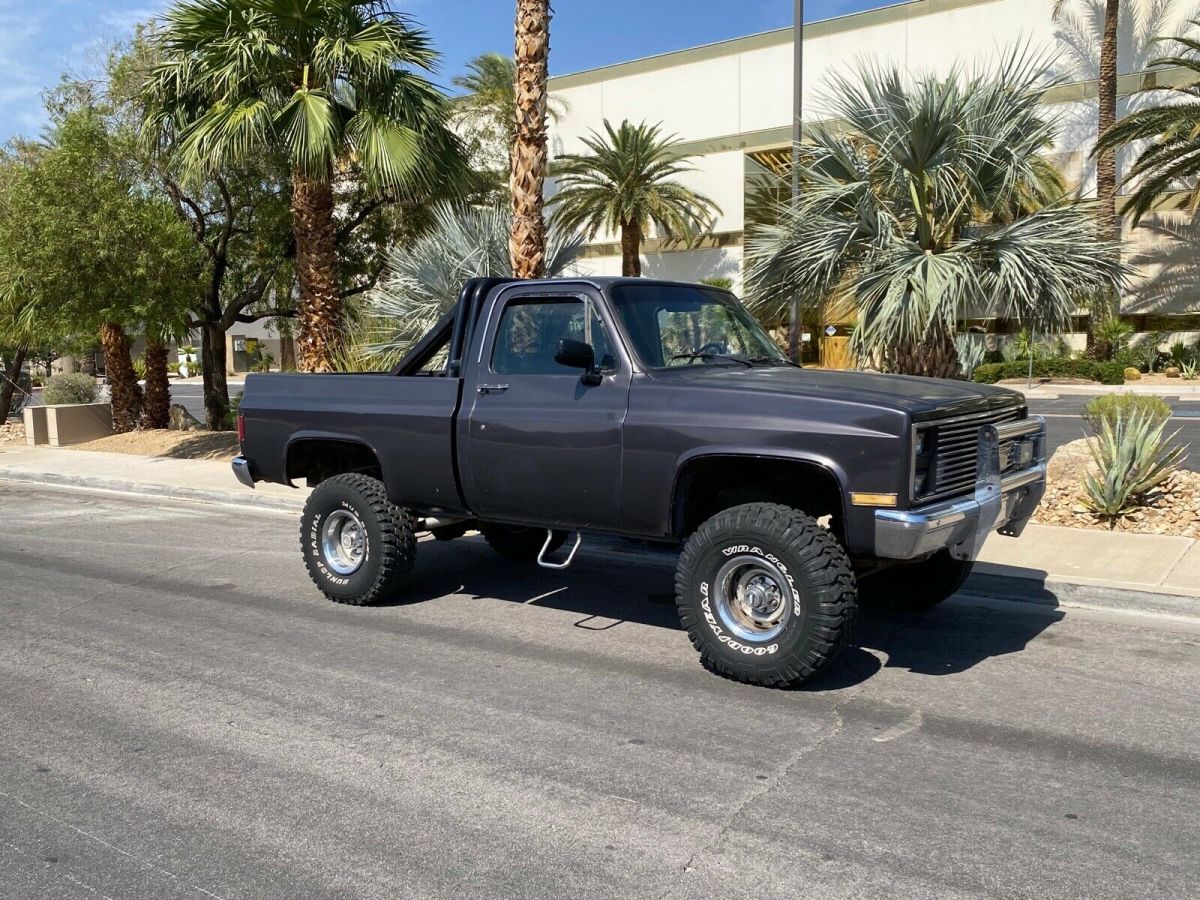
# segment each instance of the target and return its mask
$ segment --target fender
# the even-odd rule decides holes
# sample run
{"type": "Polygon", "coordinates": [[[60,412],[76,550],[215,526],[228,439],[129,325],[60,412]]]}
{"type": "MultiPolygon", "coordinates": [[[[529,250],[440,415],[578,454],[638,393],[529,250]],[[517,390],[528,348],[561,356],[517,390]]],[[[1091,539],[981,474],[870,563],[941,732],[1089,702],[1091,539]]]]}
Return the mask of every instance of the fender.
{"type": "Polygon", "coordinates": [[[288,439],[283,449],[280,470],[284,475],[286,486],[296,488],[288,474],[288,462],[293,444],[303,440],[315,440],[336,441],[342,443],[359,445],[368,449],[377,461],[382,459],[376,447],[367,441],[357,436],[351,436],[343,433],[314,429],[305,429],[293,433],[288,439]]]}
{"type": "Polygon", "coordinates": [[[843,521],[847,514],[847,476],[843,468],[835,461],[823,455],[801,450],[775,450],[766,454],[759,448],[734,445],[708,445],[694,448],[683,454],[676,462],[672,484],[668,525],[674,532],[676,524],[678,494],[680,477],[687,465],[699,459],[726,458],[732,457],[804,463],[817,466],[832,476],[838,487],[839,500],[843,521]]]}

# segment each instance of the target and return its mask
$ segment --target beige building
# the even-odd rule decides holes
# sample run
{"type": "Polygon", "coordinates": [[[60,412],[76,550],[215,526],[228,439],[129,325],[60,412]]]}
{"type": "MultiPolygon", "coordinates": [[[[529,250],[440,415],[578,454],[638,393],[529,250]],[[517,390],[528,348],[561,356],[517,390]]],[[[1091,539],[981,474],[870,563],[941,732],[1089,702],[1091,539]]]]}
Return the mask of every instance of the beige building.
{"type": "MultiPolygon", "coordinates": [[[[788,28],[552,78],[551,94],[564,102],[565,111],[551,127],[551,152],[582,152],[581,137],[607,120],[658,123],[679,137],[697,170],[683,180],[714,199],[723,209],[712,236],[695,249],[669,248],[653,238],[643,246],[643,275],[690,280],[723,275],[740,287],[743,240],[750,188],[757,177],[788,156],[792,136],[793,30],[788,28]]],[[[1094,168],[1088,157],[1096,132],[1097,34],[1055,23],[1048,0],[919,0],[804,26],[803,120],[822,120],[827,76],[865,58],[897,63],[914,72],[948,73],[953,67],[994,62],[1007,49],[1024,42],[1049,56],[1062,83],[1049,90],[1047,101],[1061,128],[1061,142],[1049,155],[1085,197],[1094,195],[1094,168]]],[[[1191,227],[1189,217],[1177,217],[1174,225],[1151,221],[1129,236],[1127,258],[1140,273],[1122,303],[1126,312],[1144,314],[1135,322],[1139,330],[1200,330],[1196,251],[1200,246],[1200,232],[1191,227]]],[[[1194,10],[1178,0],[1146,34],[1151,0],[1127,0],[1122,6],[1123,31],[1120,85],[1123,111],[1147,102],[1151,95],[1134,93],[1140,88],[1180,79],[1179,71],[1144,73],[1157,48],[1149,47],[1150,36],[1182,32],[1194,10]]],[[[595,274],[619,274],[620,258],[616,235],[599,235],[589,247],[579,269],[595,274]]],[[[1087,24],[1103,0],[1068,0],[1067,10],[1087,24]]]]}

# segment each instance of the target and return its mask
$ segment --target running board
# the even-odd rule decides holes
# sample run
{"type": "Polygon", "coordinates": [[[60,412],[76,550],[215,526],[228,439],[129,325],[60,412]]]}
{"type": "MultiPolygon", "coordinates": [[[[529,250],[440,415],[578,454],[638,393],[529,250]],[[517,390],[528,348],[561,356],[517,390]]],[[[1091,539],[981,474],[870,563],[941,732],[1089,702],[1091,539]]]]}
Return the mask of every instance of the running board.
{"type": "Polygon", "coordinates": [[[537,564],[545,569],[560,570],[568,568],[572,563],[581,544],[581,536],[578,531],[574,532],[575,541],[566,559],[560,563],[551,562],[546,559],[547,553],[554,536],[554,530],[547,528],[547,535],[537,559],[537,564]]]}

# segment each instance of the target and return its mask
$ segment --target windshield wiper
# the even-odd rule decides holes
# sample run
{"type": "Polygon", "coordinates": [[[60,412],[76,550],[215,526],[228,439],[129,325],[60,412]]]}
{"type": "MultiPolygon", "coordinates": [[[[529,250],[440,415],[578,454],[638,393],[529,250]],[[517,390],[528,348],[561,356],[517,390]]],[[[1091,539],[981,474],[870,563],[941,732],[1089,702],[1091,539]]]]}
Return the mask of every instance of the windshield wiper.
{"type": "Polygon", "coordinates": [[[670,357],[670,361],[680,360],[681,359],[692,360],[699,359],[703,361],[725,361],[738,363],[753,368],[753,362],[737,356],[707,352],[691,352],[687,353],[674,354],[670,357]]]}

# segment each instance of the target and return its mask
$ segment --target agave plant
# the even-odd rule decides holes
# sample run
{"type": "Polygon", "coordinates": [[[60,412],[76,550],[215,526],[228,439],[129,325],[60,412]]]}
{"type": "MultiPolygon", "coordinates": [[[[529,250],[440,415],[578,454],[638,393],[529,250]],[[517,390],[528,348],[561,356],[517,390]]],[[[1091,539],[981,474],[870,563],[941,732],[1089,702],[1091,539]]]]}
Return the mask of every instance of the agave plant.
{"type": "Polygon", "coordinates": [[[961,333],[955,336],[955,344],[962,375],[965,379],[970,379],[975,369],[984,362],[987,350],[986,345],[981,335],[969,333],[961,333]]]}
{"type": "Polygon", "coordinates": [[[1112,289],[1123,277],[1116,245],[1099,237],[1092,214],[1065,196],[1062,179],[1042,155],[1057,137],[1057,126],[1045,112],[1044,95],[1050,80],[1043,62],[1019,51],[1008,55],[997,68],[909,78],[897,65],[867,65],[851,76],[834,78],[826,105],[831,126],[812,128],[800,172],[802,188],[797,202],[779,201],[773,224],[765,224],[747,237],[748,280],[753,308],[765,321],[781,321],[799,289],[805,301],[853,307],[860,321],[854,337],[855,350],[894,371],[949,377],[959,374],[953,338],[960,319],[982,316],[1009,317],[1042,333],[1064,330],[1083,296],[1112,289]]]}
{"type": "Polygon", "coordinates": [[[1087,473],[1083,481],[1083,503],[1091,510],[1114,521],[1140,504],[1145,494],[1171,476],[1186,453],[1186,447],[1172,444],[1178,432],[1164,439],[1165,422],[1158,422],[1149,414],[1139,411],[1128,417],[1102,421],[1100,433],[1088,443],[1096,471],[1087,473]]]}
{"type": "MultiPolygon", "coordinates": [[[[484,276],[510,277],[509,234],[511,214],[505,207],[467,207],[445,204],[434,209],[432,228],[410,247],[391,249],[386,272],[379,285],[369,294],[354,319],[347,344],[336,361],[339,368],[386,368],[400,359],[453,305],[466,279],[484,276]]],[[[580,256],[585,240],[580,233],[551,226],[548,230],[546,269],[547,277],[559,275],[580,256]]]]}

